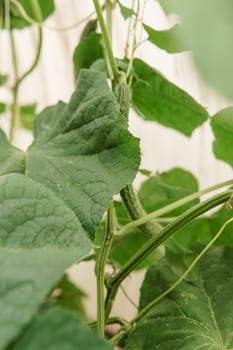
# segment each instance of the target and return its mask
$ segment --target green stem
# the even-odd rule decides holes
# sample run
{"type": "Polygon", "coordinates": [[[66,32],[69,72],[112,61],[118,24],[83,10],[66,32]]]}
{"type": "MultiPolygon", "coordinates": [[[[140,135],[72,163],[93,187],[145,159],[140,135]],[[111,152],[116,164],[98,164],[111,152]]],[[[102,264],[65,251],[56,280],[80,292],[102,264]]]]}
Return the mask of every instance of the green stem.
{"type": "Polygon", "coordinates": [[[108,290],[106,300],[106,315],[108,316],[111,310],[113,301],[117,292],[119,286],[124,279],[147,257],[158,247],[165,241],[181,228],[200,215],[217,206],[227,201],[232,193],[230,190],[217,195],[212,198],[201,203],[191,208],[181,215],[178,218],[161,230],[159,234],[151,238],[116,274],[110,279],[106,281],[107,288],[108,290]]]}
{"type": "MultiPolygon", "coordinates": [[[[120,194],[124,204],[132,220],[135,220],[136,222],[147,215],[143,208],[137,195],[132,185],[127,185],[124,189],[120,191],[120,194]]],[[[146,223],[139,226],[138,227],[144,232],[152,236],[161,230],[162,226],[158,223],[154,221],[152,222],[146,222],[146,223]]]]}
{"type": "Polygon", "coordinates": [[[190,202],[191,201],[204,195],[224,187],[228,186],[233,185],[233,180],[231,179],[200,191],[196,192],[181,199],[160,209],[153,212],[149,214],[145,215],[138,219],[125,225],[122,229],[115,233],[115,235],[123,235],[128,232],[133,231],[131,230],[142,225],[148,222],[149,221],[168,213],[169,212],[190,202]]]}
{"type": "Polygon", "coordinates": [[[99,22],[105,45],[106,52],[109,60],[109,63],[111,67],[113,75],[114,81],[117,82],[119,78],[119,74],[115,59],[113,53],[112,49],[111,44],[108,33],[103,16],[102,10],[98,0],[93,0],[97,16],[99,22]]]}
{"type": "Polygon", "coordinates": [[[38,30],[38,43],[35,57],[33,62],[31,66],[16,82],[15,86],[18,87],[22,82],[36,67],[39,61],[41,53],[43,38],[42,28],[39,25],[38,30]]]}
{"type": "MultiPolygon", "coordinates": [[[[11,110],[11,118],[9,136],[9,140],[13,142],[15,128],[17,123],[18,111],[18,88],[19,87],[15,86],[12,89],[13,101],[12,99],[11,110]]],[[[11,50],[12,60],[14,79],[16,83],[18,79],[18,66],[16,49],[15,45],[14,34],[12,30],[9,31],[10,37],[11,50]]]]}
{"type": "Polygon", "coordinates": [[[113,237],[114,219],[114,212],[113,203],[111,203],[108,211],[107,218],[107,231],[101,248],[97,260],[96,264],[97,286],[97,328],[98,334],[102,337],[104,337],[105,325],[105,297],[104,293],[105,289],[105,275],[104,277],[105,267],[106,263],[113,237]]]}
{"type": "Polygon", "coordinates": [[[211,240],[203,249],[193,261],[190,265],[185,271],[178,279],[175,283],[170,286],[170,287],[157,297],[139,312],[135,318],[129,324],[133,325],[146,315],[153,307],[165,297],[169,294],[183,281],[198,262],[201,258],[220,236],[226,227],[228,225],[233,221],[233,217],[224,223],[224,224],[214,237],[211,240]]]}
{"type": "Polygon", "coordinates": [[[129,77],[132,70],[133,61],[135,53],[137,46],[137,28],[139,20],[140,14],[140,2],[141,1],[137,0],[137,6],[136,15],[133,28],[133,37],[132,48],[131,55],[129,61],[128,67],[126,75],[127,79],[129,77]]]}
{"type": "Polygon", "coordinates": [[[111,2],[111,0],[106,0],[106,6],[105,4],[106,12],[106,27],[110,43],[111,45],[112,39],[112,14],[113,6],[111,2]]]}

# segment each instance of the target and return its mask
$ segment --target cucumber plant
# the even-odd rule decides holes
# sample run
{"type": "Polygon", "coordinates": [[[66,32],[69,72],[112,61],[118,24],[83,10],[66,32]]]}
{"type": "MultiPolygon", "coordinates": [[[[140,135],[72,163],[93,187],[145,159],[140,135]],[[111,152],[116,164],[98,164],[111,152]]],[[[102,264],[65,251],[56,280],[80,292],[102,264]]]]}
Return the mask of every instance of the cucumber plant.
{"type": "MultiPolygon", "coordinates": [[[[231,204],[233,196],[232,178],[203,190],[199,189],[197,179],[189,172],[178,167],[161,173],[152,173],[140,167],[140,142],[128,131],[128,118],[130,107],[146,121],[150,120],[188,136],[204,123],[210,123],[214,136],[213,151],[216,157],[233,166],[233,108],[229,107],[212,116],[186,92],[174,85],[155,69],[137,57],[138,29],[146,32],[151,43],[171,54],[193,49],[197,65],[202,70],[213,47],[210,42],[202,51],[203,43],[210,35],[202,17],[200,21],[203,32],[201,37],[195,21],[209,6],[197,0],[188,6],[185,1],[159,0],[160,5],[168,15],[173,12],[179,15],[184,26],[177,24],[171,29],[160,31],[145,24],[141,10],[147,1],[134,0],[131,7],[127,7],[118,0],[107,0],[101,5],[98,0],[93,0],[93,13],[75,25],[85,25],[73,57],[75,90],[68,103],[60,102],[43,110],[35,117],[36,105],[20,106],[19,93],[22,83],[38,65],[43,43],[43,27],[51,28],[46,20],[55,10],[54,0],[6,0],[1,2],[1,28],[9,33],[12,55],[12,70],[8,73],[13,83],[11,87],[12,103],[0,101],[0,113],[11,113],[9,133],[0,130],[0,331],[0,350],[78,349],[101,350],[119,348],[130,350],[182,350],[193,349],[220,350],[233,349],[233,304],[231,295],[233,286],[233,241],[231,204]],[[87,320],[82,302],[85,294],[71,282],[65,272],[69,266],[88,260],[95,261],[97,296],[97,319],[93,322],[87,320]],[[141,289],[139,305],[134,319],[112,317],[111,312],[116,295],[122,283],[132,272],[142,268],[147,270],[141,289]],[[20,77],[15,46],[15,31],[28,26],[37,26],[39,40],[36,54],[31,66],[20,77]],[[112,14],[118,13],[129,23],[129,33],[124,57],[116,58],[111,45],[112,14]],[[14,137],[20,127],[32,130],[33,141],[25,152],[13,145],[14,137]],[[144,173],[145,179],[137,192],[132,184],[138,172],[144,173]],[[115,334],[108,334],[105,327],[114,323],[119,325],[115,334]],[[106,274],[106,265],[114,266],[113,275],[106,274]],[[207,193],[209,198],[199,201],[207,193]],[[194,19],[189,21],[191,13],[194,19]]],[[[219,64],[224,64],[224,54],[219,53],[218,62],[214,59],[204,71],[205,78],[229,98],[232,93],[229,70],[224,85],[222,76],[219,80],[219,64]]],[[[213,5],[213,18],[220,13],[220,24],[226,23],[227,33],[219,27],[218,36],[223,44],[227,43],[233,30],[231,22],[230,0],[226,0],[220,7],[216,0],[213,5]]],[[[6,87],[8,76],[1,73],[0,79],[1,89],[6,87]]],[[[227,68],[233,62],[230,56],[225,59],[227,68]]]]}

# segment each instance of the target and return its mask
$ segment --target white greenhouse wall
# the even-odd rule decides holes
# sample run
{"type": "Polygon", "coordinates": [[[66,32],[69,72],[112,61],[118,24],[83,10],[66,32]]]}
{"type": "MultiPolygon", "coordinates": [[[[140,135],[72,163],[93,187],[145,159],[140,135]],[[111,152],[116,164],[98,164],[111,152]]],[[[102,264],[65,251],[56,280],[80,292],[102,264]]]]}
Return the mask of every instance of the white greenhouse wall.
{"type": "MultiPolygon", "coordinates": [[[[212,153],[212,136],[209,126],[205,125],[194,132],[192,137],[188,138],[172,130],[155,123],[143,121],[132,112],[130,116],[130,130],[141,139],[142,155],[142,168],[147,168],[155,172],[167,170],[175,166],[180,166],[193,172],[199,180],[202,188],[230,178],[232,174],[231,168],[224,163],[215,159],[212,153]]],[[[73,52],[83,29],[83,25],[70,31],[55,31],[44,28],[44,41],[41,59],[38,68],[23,82],[19,97],[20,104],[28,104],[38,101],[38,111],[47,106],[55,103],[60,99],[67,102],[74,88],[72,58],[73,52]]],[[[204,106],[206,106],[211,115],[228,104],[212,90],[204,85],[194,67],[189,53],[170,55],[161,50],[155,48],[149,43],[144,43],[138,49],[135,55],[144,59],[151,65],[158,69],[169,79],[180,87],[187,91],[204,106]]],[[[75,23],[93,11],[92,0],[56,0],[57,12],[47,20],[45,24],[56,27],[61,27],[75,23]]],[[[36,47],[37,35],[36,28],[15,31],[17,50],[19,58],[19,69],[21,73],[31,64],[36,47]]],[[[92,296],[87,303],[89,315],[94,318],[95,302],[95,288],[93,280],[93,265],[82,264],[82,266],[72,268],[72,275],[79,285],[87,289],[92,296]]],[[[174,19],[170,18],[170,24],[155,0],[148,0],[145,12],[145,23],[160,29],[168,28],[174,19]]],[[[118,57],[122,57],[124,50],[124,41],[126,36],[127,26],[116,11],[114,18],[113,44],[115,53],[118,57]]],[[[9,36],[7,32],[0,32],[0,73],[8,73],[12,72],[9,36]]],[[[137,301],[142,274],[136,274],[125,282],[129,294],[137,301]]],[[[25,149],[30,144],[31,136],[29,132],[21,131],[15,140],[15,144],[25,149]]],[[[115,311],[124,309],[127,318],[134,310],[125,299],[120,298],[115,311]],[[122,309],[122,302],[126,303],[122,309]]],[[[0,88],[0,101],[5,100],[10,101],[11,96],[8,90],[0,88]]],[[[8,127],[9,112],[0,119],[1,126],[7,131],[8,127]]],[[[131,0],[121,2],[129,6],[131,0]]],[[[9,86],[13,83],[9,81],[9,86]]]]}

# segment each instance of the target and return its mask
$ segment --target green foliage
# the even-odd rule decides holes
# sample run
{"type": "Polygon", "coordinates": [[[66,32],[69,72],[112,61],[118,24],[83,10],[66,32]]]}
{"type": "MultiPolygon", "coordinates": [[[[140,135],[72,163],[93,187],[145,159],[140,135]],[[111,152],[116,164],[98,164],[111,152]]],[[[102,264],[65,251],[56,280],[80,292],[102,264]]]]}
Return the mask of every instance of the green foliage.
{"type": "Polygon", "coordinates": [[[219,112],[211,118],[211,125],[215,136],[215,140],[213,145],[215,156],[219,159],[223,160],[232,166],[233,166],[233,156],[231,151],[233,147],[233,107],[229,107],[219,112]]]}
{"type": "MultiPolygon", "coordinates": [[[[129,337],[126,350],[143,350],[151,349],[172,350],[176,348],[181,350],[202,348],[208,350],[214,350],[231,349],[233,345],[231,336],[233,323],[232,314],[233,303],[231,296],[232,290],[233,253],[232,249],[217,248],[210,251],[201,259],[198,268],[199,279],[195,282],[184,281],[173,291],[148,313],[138,324],[129,337]],[[229,302],[222,302],[226,300],[229,302]]],[[[168,261],[164,258],[158,263],[149,269],[142,287],[140,303],[140,310],[177,280],[177,277],[171,269],[168,261]]]]}
{"type": "Polygon", "coordinates": [[[21,330],[32,318],[48,292],[61,276],[66,268],[74,262],[87,254],[90,248],[90,244],[78,220],[72,211],[48,189],[22,175],[10,175],[0,176],[0,201],[1,211],[0,220],[1,224],[0,235],[1,264],[0,281],[0,303],[2,311],[0,317],[0,349],[4,348],[12,338],[16,336],[21,330]],[[11,318],[14,313],[14,319],[11,318]]]}
{"type": "MultiPolygon", "coordinates": [[[[194,192],[198,192],[198,185],[197,181],[193,175],[189,172],[183,169],[179,168],[174,168],[168,171],[148,177],[148,179],[142,183],[139,192],[139,197],[145,208],[147,212],[151,212],[161,208],[182,198],[194,192]]],[[[180,214],[197,203],[199,201],[195,200],[182,207],[172,211],[167,214],[168,217],[176,216],[180,214]]]]}
{"type": "Polygon", "coordinates": [[[5,103],[1,103],[0,101],[0,114],[4,113],[6,110],[6,104],[5,103]]]}
{"type": "Polygon", "coordinates": [[[191,136],[192,132],[204,122],[208,119],[208,114],[204,108],[200,105],[190,96],[184,91],[172,84],[154,69],[141,60],[139,59],[135,59],[133,65],[135,79],[134,77],[132,89],[133,90],[132,105],[133,107],[140,116],[146,120],[150,120],[155,121],[167,127],[172,128],[182,133],[187,136],[191,136]]]}
{"type": "MultiPolygon", "coordinates": [[[[99,0],[92,0],[97,13],[88,15],[73,57],[76,88],[68,103],[60,102],[44,110],[35,118],[36,104],[20,105],[21,82],[37,67],[41,51],[43,22],[54,12],[54,0],[13,0],[9,3],[10,29],[20,29],[39,22],[39,41],[34,62],[21,77],[14,37],[10,31],[11,56],[13,68],[9,75],[11,102],[0,102],[0,112],[10,116],[9,140],[0,128],[0,350],[70,350],[83,349],[108,350],[119,344],[126,350],[181,350],[201,348],[207,350],[232,349],[233,305],[232,299],[233,237],[231,203],[233,198],[231,189],[199,203],[199,196],[233,184],[229,181],[199,192],[197,179],[189,172],[180,168],[174,168],[162,173],[139,170],[146,178],[136,193],[132,183],[139,168],[140,158],[139,141],[127,130],[130,106],[145,120],[154,121],[189,136],[209,118],[207,111],[184,91],[170,82],[155,69],[135,56],[142,30],[147,32],[149,42],[171,54],[192,48],[194,57],[206,79],[228,96],[232,97],[231,81],[232,61],[231,56],[232,21],[230,0],[218,5],[217,0],[204,2],[199,0],[189,4],[183,0],[158,0],[166,15],[180,13],[182,22],[167,30],[160,31],[143,24],[141,1],[132,3],[132,8],[125,7],[119,0],[100,5],[99,0]],[[132,321],[110,317],[113,303],[121,283],[131,272],[143,268],[148,268],[142,287],[138,313],[132,321]],[[72,264],[91,260],[95,262],[97,309],[97,320],[91,324],[97,332],[90,330],[83,302],[86,294],[70,280],[66,272],[72,264]],[[125,57],[116,60],[111,45],[112,16],[115,5],[119,8],[128,28],[125,57]],[[33,142],[25,152],[13,146],[17,126],[33,132],[33,142]],[[109,342],[105,339],[106,324],[117,322],[121,327],[109,342]],[[209,250],[194,268],[192,263],[198,254],[205,252],[209,250]],[[208,215],[205,213],[225,202],[224,206],[208,215]],[[112,265],[112,275],[106,273],[106,264],[112,265]],[[220,246],[209,249],[210,243],[220,246]],[[228,47],[229,56],[222,55],[228,47]],[[141,14],[133,11],[137,6],[141,14]]],[[[233,129],[231,106],[219,112],[209,120],[215,137],[213,148],[216,157],[232,165],[233,129]]],[[[0,26],[5,27],[6,2],[0,2],[0,26]]],[[[0,75],[0,86],[6,84],[8,75],[0,75]]],[[[163,150],[157,150],[163,157],[163,150]]]]}
{"type": "Polygon", "coordinates": [[[63,278],[61,280],[55,287],[50,296],[51,300],[55,302],[56,304],[57,305],[61,307],[78,313],[82,318],[86,318],[85,309],[83,303],[83,299],[87,297],[86,293],[73,283],[70,280],[67,274],[64,274],[63,278]]]}
{"type": "Polygon", "coordinates": [[[126,20],[132,16],[136,14],[135,13],[134,10],[123,5],[122,5],[120,1],[118,0],[117,2],[120,8],[121,13],[124,19],[126,20]]]}
{"type": "Polygon", "coordinates": [[[22,336],[16,344],[12,348],[12,350],[40,350],[44,348],[47,350],[52,350],[56,348],[56,350],[72,350],[77,349],[100,350],[110,350],[111,348],[106,343],[90,330],[88,326],[83,323],[75,314],[58,308],[54,308],[43,313],[35,318],[34,322],[27,328],[22,336]]]}
{"type": "MultiPolygon", "coordinates": [[[[18,2],[29,17],[33,20],[37,22],[42,22],[48,18],[54,11],[54,1],[52,0],[19,0],[18,2]]],[[[14,5],[16,4],[11,3],[10,8],[10,25],[11,29],[22,29],[30,25],[31,25],[28,21],[23,18],[21,13],[18,8],[14,5]]],[[[5,25],[4,21],[2,25],[5,25]]],[[[3,9],[4,11],[4,6],[3,9]]]]}
{"type": "Polygon", "coordinates": [[[75,49],[73,58],[74,68],[75,79],[77,79],[80,71],[83,68],[88,68],[97,60],[103,57],[102,37],[101,35],[94,32],[92,32],[88,34],[90,35],[85,35],[75,49]]]}
{"type": "Polygon", "coordinates": [[[201,0],[196,0],[191,3],[184,0],[177,0],[170,2],[175,12],[177,12],[181,17],[183,29],[183,37],[187,44],[192,50],[195,62],[205,80],[226,96],[232,99],[233,95],[232,89],[233,55],[233,49],[231,44],[233,33],[233,27],[232,16],[233,4],[231,0],[226,0],[222,2],[215,0],[208,0],[204,2],[201,0]]]}
{"type": "Polygon", "coordinates": [[[2,152],[0,152],[0,175],[1,175],[12,173],[22,173],[24,170],[24,155],[22,151],[12,146],[8,141],[4,133],[0,128],[0,146],[2,150],[2,152]]]}
{"type": "MultiPolygon", "coordinates": [[[[182,228],[178,233],[169,240],[174,242],[185,250],[194,248],[198,244],[206,244],[219,230],[226,221],[232,217],[232,211],[223,206],[216,212],[209,216],[203,217],[195,220],[186,227],[182,228]]],[[[225,228],[224,232],[219,238],[216,242],[217,245],[233,246],[233,235],[232,226],[229,226],[225,228]]]]}
{"type": "Polygon", "coordinates": [[[137,171],[139,163],[139,156],[138,141],[127,130],[127,121],[119,112],[119,106],[113,94],[110,92],[104,74],[92,70],[83,70],[79,77],[78,86],[68,105],[61,102],[56,105],[45,110],[36,118],[34,128],[34,141],[26,154],[26,171],[28,176],[52,189],[76,214],[90,237],[94,237],[95,230],[112,196],[128,183],[132,181],[137,171]]]}
{"type": "Polygon", "coordinates": [[[19,115],[20,123],[22,127],[23,128],[30,131],[32,130],[36,112],[36,104],[34,103],[35,104],[24,105],[19,107],[19,115]]]}
{"type": "Polygon", "coordinates": [[[181,29],[180,25],[175,25],[171,28],[166,30],[156,30],[145,24],[143,24],[143,26],[146,31],[148,35],[148,40],[152,43],[156,45],[158,47],[168,52],[169,53],[177,53],[182,52],[188,50],[188,46],[182,42],[181,29]]]}

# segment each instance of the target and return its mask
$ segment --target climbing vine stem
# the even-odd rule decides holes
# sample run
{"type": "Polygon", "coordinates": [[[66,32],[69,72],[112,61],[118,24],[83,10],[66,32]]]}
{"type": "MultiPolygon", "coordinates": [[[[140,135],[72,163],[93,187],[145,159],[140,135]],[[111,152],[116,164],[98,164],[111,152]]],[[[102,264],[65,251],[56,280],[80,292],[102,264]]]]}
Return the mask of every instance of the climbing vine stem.
{"type": "Polygon", "coordinates": [[[156,235],[149,240],[128,262],[111,278],[106,281],[108,291],[106,299],[106,315],[108,316],[111,312],[113,301],[119,286],[124,279],[143,261],[158,247],[165,241],[181,228],[187,224],[200,215],[217,206],[227,201],[232,194],[232,191],[228,190],[211,198],[211,199],[202,202],[186,211],[182,215],[178,216],[175,220],[167,225],[156,235]]]}
{"type": "Polygon", "coordinates": [[[101,30],[103,37],[106,51],[112,71],[113,77],[115,82],[117,82],[119,78],[119,74],[116,62],[114,57],[110,40],[106,25],[104,19],[101,7],[98,0],[93,0],[97,16],[101,30]]]}
{"type": "Polygon", "coordinates": [[[115,215],[114,210],[113,203],[111,203],[107,215],[107,227],[105,236],[98,255],[96,265],[97,287],[97,328],[98,334],[102,337],[104,337],[105,323],[105,278],[104,276],[107,259],[113,238],[113,234],[115,225],[115,215]]]}

